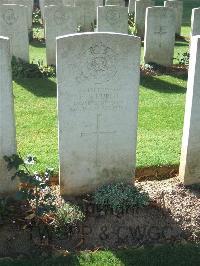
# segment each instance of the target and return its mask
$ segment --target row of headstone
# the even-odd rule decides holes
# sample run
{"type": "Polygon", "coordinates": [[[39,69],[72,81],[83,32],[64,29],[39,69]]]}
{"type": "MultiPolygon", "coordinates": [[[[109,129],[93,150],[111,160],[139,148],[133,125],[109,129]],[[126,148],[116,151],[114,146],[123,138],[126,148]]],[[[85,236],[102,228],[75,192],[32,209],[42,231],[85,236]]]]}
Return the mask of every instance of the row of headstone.
{"type": "MultiPolygon", "coordinates": [[[[136,0],[135,3],[135,25],[137,33],[136,34],[141,37],[144,37],[145,29],[145,24],[146,10],[148,7],[152,7],[155,6],[155,1],[151,0],[136,0]]],[[[164,1],[164,7],[171,7],[173,10],[175,14],[175,22],[176,28],[175,33],[179,35],[181,34],[182,17],[183,13],[183,2],[178,0],[167,0],[169,1],[164,1]]]]}
{"type": "MultiPolygon", "coordinates": [[[[139,69],[140,61],[140,41],[138,37],[115,33],[85,33],[65,36],[57,38],[57,65],[58,99],[59,141],[60,175],[60,186],[62,195],[76,195],[92,191],[100,185],[121,180],[131,182],[134,176],[136,147],[139,79],[140,73],[139,69]]],[[[191,44],[191,53],[187,91],[185,117],[180,168],[180,175],[186,185],[200,183],[200,99],[199,88],[200,78],[198,74],[200,70],[200,36],[193,36],[191,44]]],[[[8,38],[0,37],[0,63],[1,67],[0,78],[0,100],[1,104],[0,121],[0,153],[1,157],[0,164],[0,194],[13,192],[16,188],[15,184],[10,181],[10,175],[7,171],[3,156],[16,153],[16,144],[11,74],[11,58],[8,38]]]]}
{"type": "MultiPolygon", "coordinates": [[[[56,65],[56,37],[69,34],[75,33],[79,30],[79,26],[85,24],[85,28],[90,26],[91,16],[89,16],[89,20],[86,21],[85,16],[84,18],[83,13],[87,14],[89,13],[85,12],[81,6],[67,6],[51,5],[44,8],[46,45],[46,49],[47,65],[56,65]]],[[[99,6],[97,9],[97,32],[105,32],[128,33],[128,9],[119,5],[110,5],[108,6],[99,6]]]]}

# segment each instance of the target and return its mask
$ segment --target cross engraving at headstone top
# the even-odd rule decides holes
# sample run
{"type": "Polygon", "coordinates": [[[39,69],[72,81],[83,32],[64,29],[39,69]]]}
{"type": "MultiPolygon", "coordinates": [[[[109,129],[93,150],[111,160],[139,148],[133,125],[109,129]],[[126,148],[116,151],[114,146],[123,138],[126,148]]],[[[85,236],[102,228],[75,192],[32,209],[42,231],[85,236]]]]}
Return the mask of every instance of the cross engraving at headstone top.
{"type": "Polygon", "coordinates": [[[175,37],[175,14],[172,8],[162,7],[157,6],[155,7],[151,7],[147,8],[146,13],[146,20],[145,24],[146,26],[145,30],[144,47],[144,61],[146,64],[150,63],[154,63],[165,66],[170,66],[173,62],[174,53],[175,37]]]}
{"type": "Polygon", "coordinates": [[[101,114],[97,114],[96,125],[96,131],[94,132],[83,132],[81,133],[81,137],[89,135],[96,135],[96,145],[95,149],[96,157],[95,163],[97,168],[99,165],[99,160],[98,156],[99,152],[99,144],[101,135],[111,134],[115,134],[117,132],[115,131],[105,131],[101,130],[101,119],[102,115],[101,114]]]}
{"type": "Polygon", "coordinates": [[[159,46],[161,49],[162,45],[162,39],[163,35],[167,34],[166,27],[167,26],[160,26],[158,31],[155,31],[154,34],[159,34],[160,35],[160,39],[159,46]]]}

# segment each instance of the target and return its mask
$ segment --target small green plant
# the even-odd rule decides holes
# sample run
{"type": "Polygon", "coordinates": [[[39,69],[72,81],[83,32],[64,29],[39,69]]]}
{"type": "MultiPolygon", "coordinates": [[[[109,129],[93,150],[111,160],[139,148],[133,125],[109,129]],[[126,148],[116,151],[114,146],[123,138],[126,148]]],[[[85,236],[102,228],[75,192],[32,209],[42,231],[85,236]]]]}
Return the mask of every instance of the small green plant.
{"type": "Polygon", "coordinates": [[[18,178],[20,182],[20,189],[16,193],[16,200],[24,201],[28,201],[32,203],[33,208],[31,213],[29,216],[30,219],[39,217],[48,212],[55,210],[55,203],[54,205],[55,196],[51,193],[51,189],[48,183],[53,173],[53,169],[47,169],[43,175],[36,173],[31,173],[29,169],[28,170],[29,166],[35,164],[37,160],[34,156],[29,155],[24,161],[21,156],[15,154],[9,157],[4,155],[4,159],[7,163],[8,170],[17,169],[11,179],[14,180],[18,178]]]}
{"type": "Polygon", "coordinates": [[[94,202],[102,207],[109,208],[113,209],[115,211],[128,210],[126,209],[137,207],[141,207],[149,205],[150,201],[148,194],[135,187],[130,184],[124,183],[115,183],[117,184],[113,184],[105,185],[99,188],[94,194],[94,202]]]}
{"type": "Polygon", "coordinates": [[[178,62],[179,65],[184,65],[188,66],[189,64],[189,60],[190,56],[189,52],[186,52],[181,54],[179,53],[178,52],[178,56],[179,57],[175,58],[178,62]]]}
{"type": "Polygon", "coordinates": [[[42,25],[41,12],[42,11],[38,8],[36,8],[35,10],[34,8],[33,15],[33,25],[35,26],[42,25]]]}
{"type": "Polygon", "coordinates": [[[60,206],[54,213],[54,221],[52,224],[56,233],[62,234],[63,233],[69,232],[78,225],[78,223],[83,221],[85,217],[85,216],[78,206],[75,205],[68,202],[63,202],[60,206]]]}
{"type": "MultiPolygon", "coordinates": [[[[7,162],[7,166],[8,170],[17,169],[11,179],[13,180],[18,178],[20,184],[19,189],[16,193],[15,199],[19,201],[25,201],[29,203],[30,207],[25,218],[26,222],[27,222],[26,226],[30,228],[37,227],[40,232],[41,227],[45,227],[45,229],[48,233],[49,239],[51,236],[51,231],[55,231],[57,233],[67,233],[71,232],[73,228],[77,226],[78,222],[81,222],[84,218],[83,214],[79,207],[68,202],[66,202],[58,195],[58,191],[52,189],[50,185],[50,180],[53,174],[53,169],[46,169],[45,173],[41,174],[35,173],[31,173],[29,169],[30,166],[35,164],[37,161],[36,157],[29,155],[25,160],[20,156],[15,154],[9,157],[4,155],[5,162],[7,162]]],[[[4,209],[0,207],[0,216],[4,209]]]]}
{"type": "Polygon", "coordinates": [[[14,79],[23,78],[41,78],[56,77],[56,70],[55,66],[45,66],[42,61],[38,61],[37,63],[32,62],[31,64],[23,61],[24,60],[18,59],[20,58],[13,57],[12,60],[12,74],[14,79]]]}
{"type": "Polygon", "coordinates": [[[134,18],[134,13],[129,13],[128,18],[128,34],[132,35],[136,34],[136,30],[134,18]]]}

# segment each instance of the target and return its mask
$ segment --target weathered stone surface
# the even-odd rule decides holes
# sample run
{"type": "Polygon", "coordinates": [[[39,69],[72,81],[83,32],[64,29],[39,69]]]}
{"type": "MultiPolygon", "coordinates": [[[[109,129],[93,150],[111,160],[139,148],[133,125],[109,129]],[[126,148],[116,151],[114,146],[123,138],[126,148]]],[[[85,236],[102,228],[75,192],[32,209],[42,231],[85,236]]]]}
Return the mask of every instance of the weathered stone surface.
{"type": "Polygon", "coordinates": [[[144,49],[144,59],[145,63],[156,63],[160,65],[167,66],[173,64],[175,37],[175,27],[176,29],[175,20],[175,14],[173,8],[162,7],[153,7],[147,8],[146,15],[146,26],[145,30],[144,49]]]}
{"type": "Polygon", "coordinates": [[[22,6],[18,5],[1,5],[0,12],[0,35],[3,36],[8,37],[10,38],[11,46],[11,54],[16,57],[28,62],[29,60],[29,43],[28,36],[27,15],[27,7],[22,6]]]}
{"type": "Polygon", "coordinates": [[[118,5],[125,6],[125,1],[123,0],[105,0],[105,5],[118,5]]]}
{"type": "Polygon", "coordinates": [[[190,51],[190,59],[187,88],[186,99],[185,115],[184,124],[182,144],[181,157],[179,173],[180,177],[182,178],[185,185],[189,185],[197,183],[200,183],[200,89],[199,91],[200,85],[200,36],[198,35],[192,37],[190,51]]]}
{"type": "Polygon", "coordinates": [[[99,6],[104,6],[104,0],[96,0],[96,4],[97,8],[99,6]]]}
{"type": "Polygon", "coordinates": [[[135,1],[137,0],[129,0],[128,9],[129,14],[130,13],[134,13],[135,11],[135,1]]]}
{"type": "Polygon", "coordinates": [[[97,9],[96,0],[75,0],[75,6],[81,8],[83,12],[83,19],[84,23],[82,29],[82,31],[94,31],[94,27],[96,19],[97,13],[97,9]]]}
{"type": "Polygon", "coordinates": [[[167,0],[169,1],[165,1],[164,4],[165,7],[170,7],[174,8],[174,9],[176,16],[176,34],[180,35],[181,33],[182,18],[183,12],[183,2],[178,0],[167,0]]]}
{"type": "Polygon", "coordinates": [[[196,8],[192,9],[191,25],[191,34],[192,36],[196,35],[200,35],[200,8],[196,8]]]}
{"type": "Polygon", "coordinates": [[[120,6],[105,6],[103,7],[98,7],[97,18],[97,31],[100,32],[110,32],[123,33],[127,34],[128,32],[128,8],[120,6]]]}
{"type": "Polygon", "coordinates": [[[58,99],[59,141],[60,177],[61,194],[68,195],[76,195],[94,190],[97,186],[117,180],[127,180],[131,181],[134,175],[135,165],[136,141],[138,102],[139,75],[140,55],[140,40],[138,37],[121,34],[107,33],[87,33],[64,36],[57,39],[57,67],[58,99]]]}
{"type": "Polygon", "coordinates": [[[136,0],[135,5],[135,24],[137,33],[136,34],[137,36],[144,37],[145,29],[145,22],[146,8],[154,6],[154,1],[150,0],[136,0]]]}
{"type": "Polygon", "coordinates": [[[55,65],[56,63],[56,37],[77,32],[79,24],[80,25],[84,23],[80,21],[83,18],[80,7],[62,6],[46,6],[44,9],[45,26],[46,38],[46,50],[47,64],[50,65],[55,65]]]}
{"type": "Polygon", "coordinates": [[[40,7],[41,11],[41,15],[44,19],[44,8],[45,6],[56,5],[57,7],[57,5],[61,6],[59,5],[63,6],[64,4],[63,5],[63,0],[39,0],[40,7]]]}
{"type": "Polygon", "coordinates": [[[9,39],[4,37],[0,37],[0,141],[0,195],[6,194],[10,194],[16,191],[16,182],[11,181],[12,172],[8,172],[6,163],[3,158],[5,155],[9,156],[16,153],[16,135],[15,131],[14,110],[13,101],[11,65],[10,44],[9,39]]]}
{"type": "Polygon", "coordinates": [[[1,4],[11,4],[22,5],[27,7],[27,17],[28,25],[28,29],[31,30],[32,26],[32,20],[33,4],[33,0],[1,0],[0,3],[1,4]]]}
{"type": "Polygon", "coordinates": [[[65,5],[74,6],[75,4],[74,5],[74,0],[63,0],[63,4],[65,5]]]}

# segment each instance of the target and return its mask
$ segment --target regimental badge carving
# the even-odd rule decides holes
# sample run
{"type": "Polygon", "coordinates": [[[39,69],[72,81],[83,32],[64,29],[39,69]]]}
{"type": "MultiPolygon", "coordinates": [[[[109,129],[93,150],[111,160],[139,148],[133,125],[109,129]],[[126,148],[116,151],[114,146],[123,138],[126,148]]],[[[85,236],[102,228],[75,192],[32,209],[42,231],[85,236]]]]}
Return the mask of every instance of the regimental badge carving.
{"type": "Polygon", "coordinates": [[[99,84],[104,83],[109,81],[115,77],[117,73],[117,54],[109,47],[105,45],[101,42],[98,42],[90,47],[79,55],[79,61],[77,64],[78,69],[79,67],[78,76],[76,77],[77,81],[82,82],[85,80],[89,80],[94,82],[95,84],[99,84]]]}
{"type": "Polygon", "coordinates": [[[18,19],[18,18],[15,13],[13,9],[10,8],[6,10],[2,17],[6,24],[11,25],[15,24],[18,19]]]}

